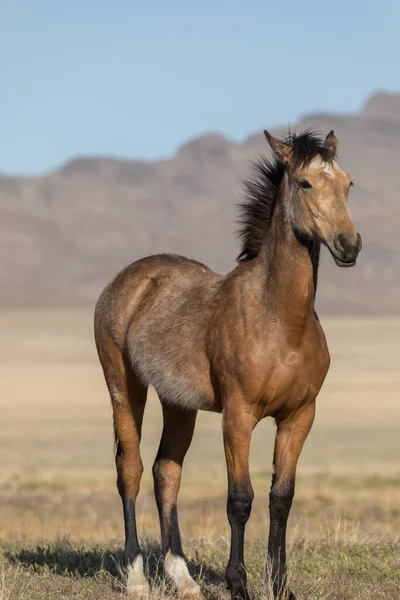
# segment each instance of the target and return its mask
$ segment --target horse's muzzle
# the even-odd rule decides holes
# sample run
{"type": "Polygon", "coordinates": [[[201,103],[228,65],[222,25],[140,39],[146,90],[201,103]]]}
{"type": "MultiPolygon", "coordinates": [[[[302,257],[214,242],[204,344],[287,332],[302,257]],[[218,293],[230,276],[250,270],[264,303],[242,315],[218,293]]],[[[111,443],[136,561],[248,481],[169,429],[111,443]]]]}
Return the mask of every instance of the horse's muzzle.
{"type": "Polygon", "coordinates": [[[341,267],[350,267],[355,265],[359,253],[362,247],[362,240],[360,234],[356,233],[353,235],[347,235],[342,233],[335,236],[333,247],[328,245],[330,251],[337,265],[341,267]]]}

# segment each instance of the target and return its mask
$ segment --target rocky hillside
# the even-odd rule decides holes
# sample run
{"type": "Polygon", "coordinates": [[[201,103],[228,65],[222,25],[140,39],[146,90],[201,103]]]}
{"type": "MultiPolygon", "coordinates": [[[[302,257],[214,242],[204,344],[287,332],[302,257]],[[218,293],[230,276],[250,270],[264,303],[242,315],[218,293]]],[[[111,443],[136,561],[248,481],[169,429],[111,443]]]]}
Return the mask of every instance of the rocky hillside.
{"type": "MultiPolygon", "coordinates": [[[[137,162],[104,157],[77,157],[54,172],[35,178],[0,177],[0,243],[2,256],[0,276],[1,307],[74,306],[93,304],[104,285],[118,269],[141,256],[163,251],[179,253],[201,260],[221,272],[231,269],[238,251],[238,242],[235,235],[236,204],[241,192],[241,181],[250,168],[249,159],[267,150],[263,134],[252,135],[241,143],[235,143],[218,134],[209,134],[188,142],[170,159],[157,162],[137,162]]],[[[333,127],[340,141],[340,160],[356,184],[351,193],[351,205],[353,217],[363,237],[364,247],[356,269],[339,270],[325,252],[318,296],[318,307],[321,313],[360,314],[398,314],[400,310],[400,205],[397,179],[400,162],[400,95],[379,93],[370,98],[359,113],[346,115],[312,114],[295,124],[297,130],[312,125],[323,134],[333,127]]]]}

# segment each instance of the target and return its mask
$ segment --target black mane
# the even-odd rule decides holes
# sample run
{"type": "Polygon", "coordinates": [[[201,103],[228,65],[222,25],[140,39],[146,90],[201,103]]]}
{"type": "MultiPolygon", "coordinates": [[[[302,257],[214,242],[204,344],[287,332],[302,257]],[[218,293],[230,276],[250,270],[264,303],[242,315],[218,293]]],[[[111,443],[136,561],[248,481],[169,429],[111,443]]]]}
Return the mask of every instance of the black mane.
{"type": "MultiPolygon", "coordinates": [[[[251,177],[244,181],[244,199],[239,205],[240,216],[239,221],[240,226],[239,235],[242,245],[241,251],[238,257],[239,261],[251,260],[257,256],[265,240],[274,210],[277,193],[287,167],[285,163],[276,156],[269,160],[263,155],[253,162],[253,173],[251,177]]],[[[292,146],[293,158],[292,169],[296,169],[302,166],[307,166],[315,157],[320,156],[324,162],[332,162],[332,154],[313,130],[309,129],[298,134],[289,134],[284,141],[292,146]]]]}

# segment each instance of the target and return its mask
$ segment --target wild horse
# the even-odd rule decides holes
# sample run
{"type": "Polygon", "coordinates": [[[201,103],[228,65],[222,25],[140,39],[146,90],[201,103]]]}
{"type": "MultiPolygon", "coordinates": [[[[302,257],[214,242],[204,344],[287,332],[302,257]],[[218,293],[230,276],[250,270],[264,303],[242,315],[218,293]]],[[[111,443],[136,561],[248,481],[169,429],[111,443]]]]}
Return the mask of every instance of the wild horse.
{"type": "MultiPolygon", "coordinates": [[[[354,266],[362,241],[351,220],[347,199],[352,180],[336,161],[338,141],[332,130],[323,141],[310,130],[280,140],[264,132],[273,153],[273,159],[259,158],[253,176],[246,182],[241,224],[242,249],[237,267],[222,277],[197,261],[173,255],[156,255],[139,260],[118,273],[101,294],[95,310],[95,341],[112,402],[116,448],[117,483],[123,506],[126,539],[125,554],[128,590],[137,596],[149,593],[136,529],[135,508],[143,468],[139,448],[147,388],[153,384],[162,404],[164,427],[153,469],[155,495],[160,518],[165,570],[180,594],[200,593],[199,585],[189,576],[182,548],[178,524],[177,501],[183,461],[191,442],[198,410],[222,412],[224,444],[228,475],[227,513],[231,531],[231,550],[225,578],[233,598],[248,599],[244,558],[244,535],[254,496],[249,473],[249,453],[252,431],[261,418],[274,417],[277,426],[270,497],[270,525],[266,577],[271,577],[275,596],[280,599],[286,586],[286,525],[293,498],[298,457],[314,419],[316,397],[328,371],[330,359],[325,337],[314,308],[321,243],[328,247],[337,265],[344,267],[354,266]]],[[[294,600],[294,594],[286,589],[285,595],[294,600]]]]}

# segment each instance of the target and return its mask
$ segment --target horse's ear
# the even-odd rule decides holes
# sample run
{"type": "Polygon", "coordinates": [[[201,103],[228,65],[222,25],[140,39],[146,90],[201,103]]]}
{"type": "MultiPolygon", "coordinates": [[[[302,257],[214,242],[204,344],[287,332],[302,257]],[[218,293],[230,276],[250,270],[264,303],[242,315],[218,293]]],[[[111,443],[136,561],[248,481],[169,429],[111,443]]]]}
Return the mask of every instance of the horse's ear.
{"type": "Polygon", "coordinates": [[[293,154],[292,152],[292,148],[289,144],[284,141],[274,137],[266,130],[264,130],[264,134],[272,150],[283,162],[287,164],[291,164],[293,154]]]}
{"type": "Polygon", "coordinates": [[[326,138],[324,143],[324,147],[328,150],[332,157],[333,158],[336,154],[339,146],[339,142],[334,132],[334,130],[331,130],[328,134],[326,138]]]}

